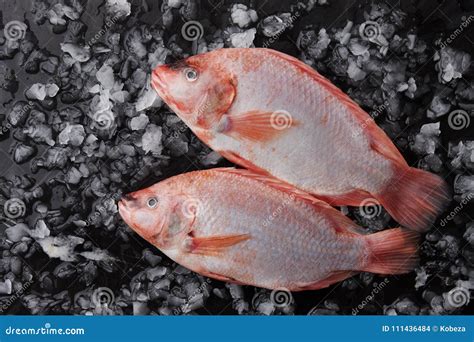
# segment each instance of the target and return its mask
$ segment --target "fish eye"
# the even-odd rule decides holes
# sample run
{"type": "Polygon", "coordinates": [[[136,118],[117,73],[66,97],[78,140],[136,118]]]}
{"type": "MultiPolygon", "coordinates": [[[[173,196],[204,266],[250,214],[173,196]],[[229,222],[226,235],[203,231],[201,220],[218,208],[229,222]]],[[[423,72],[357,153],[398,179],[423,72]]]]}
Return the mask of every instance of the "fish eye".
{"type": "Polygon", "coordinates": [[[195,69],[191,68],[187,68],[184,70],[184,74],[188,82],[194,82],[198,77],[198,73],[195,69]]]}
{"type": "Polygon", "coordinates": [[[150,208],[155,208],[157,206],[158,202],[157,198],[153,197],[152,197],[147,200],[147,206],[150,208]]]}

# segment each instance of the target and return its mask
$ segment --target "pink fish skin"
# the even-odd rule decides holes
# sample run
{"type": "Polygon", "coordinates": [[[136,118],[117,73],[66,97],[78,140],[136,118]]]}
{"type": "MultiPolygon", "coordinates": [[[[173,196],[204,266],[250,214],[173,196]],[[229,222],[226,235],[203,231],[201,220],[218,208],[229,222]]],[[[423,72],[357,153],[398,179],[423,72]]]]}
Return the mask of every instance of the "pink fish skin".
{"type": "Polygon", "coordinates": [[[361,271],[389,274],[407,273],[417,264],[417,232],[395,228],[369,235],[365,235],[360,227],[331,206],[277,180],[248,171],[229,168],[219,168],[179,175],[158,183],[148,188],[126,195],[119,203],[119,212],[126,223],[140,235],[176,262],[196,272],[219,280],[251,285],[270,289],[283,288],[293,291],[309,290],[323,288],[361,271]]]}
{"type": "Polygon", "coordinates": [[[190,57],[174,64],[158,66],[153,72],[152,85],[167,104],[193,131],[205,143],[231,161],[256,172],[273,176],[336,206],[346,205],[362,206],[368,203],[380,203],[402,225],[418,231],[425,231],[451,199],[446,183],[438,176],[409,166],[392,142],[367,113],[339,89],[309,66],[290,56],[270,49],[253,48],[249,49],[222,49],[190,57]]]}

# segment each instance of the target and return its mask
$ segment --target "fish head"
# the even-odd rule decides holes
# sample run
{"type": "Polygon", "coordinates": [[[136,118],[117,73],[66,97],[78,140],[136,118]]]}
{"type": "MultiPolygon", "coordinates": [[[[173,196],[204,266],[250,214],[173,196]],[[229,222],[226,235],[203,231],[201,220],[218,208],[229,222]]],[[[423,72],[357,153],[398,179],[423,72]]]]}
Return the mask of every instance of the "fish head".
{"type": "Polygon", "coordinates": [[[222,62],[212,53],[197,55],[174,63],[159,66],[154,69],[152,75],[152,85],[159,95],[174,112],[193,130],[208,130],[215,127],[232,104],[236,95],[235,79],[224,61],[222,62]]]}
{"type": "Polygon", "coordinates": [[[136,232],[146,240],[159,248],[163,249],[174,248],[177,244],[181,243],[190,232],[193,219],[192,217],[183,212],[182,206],[186,199],[181,195],[166,182],[160,182],[148,188],[124,195],[118,203],[119,212],[123,220],[136,232]]]}

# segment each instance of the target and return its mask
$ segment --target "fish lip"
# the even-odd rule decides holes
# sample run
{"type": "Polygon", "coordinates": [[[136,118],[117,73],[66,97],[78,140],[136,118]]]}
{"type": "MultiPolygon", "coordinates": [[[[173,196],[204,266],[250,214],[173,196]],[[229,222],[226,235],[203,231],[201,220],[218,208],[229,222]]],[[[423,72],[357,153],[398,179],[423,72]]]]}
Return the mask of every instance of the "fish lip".
{"type": "Polygon", "coordinates": [[[154,69],[156,70],[153,70],[152,74],[153,78],[157,79],[157,80],[161,81],[161,78],[158,72],[157,71],[158,68],[154,69]]]}
{"type": "Polygon", "coordinates": [[[152,81],[158,85],[159,87],[163,89],[164,87],[163,79],[162,78],[159,74],[157,70],[158,68],[154,70],[153,69],[152,76],[152,81]]]}
{"type": "Polygon", "coordinates": [[[166,85],[161,76],[160,77],[158,73],[155,69],[152,73],[151,82],[152,88],[157,92],[158,96],[162,98],[164,101],[167,97],[168,99],[167,93],[167,89],[166,85]]]}
{"type": "Polygon", "coordinates": [[[124,202],[125,205],[127,205],[127,202],[130,201],[134,200],[135,199],[132,193],[126,193],[128,194],[123,194],[121,197],[120,201],[124,202]]]}
{"type": "Polygon", "coordinates": [[[122,199],[118,201],[118,207],[119,213],[123,220],[128,223],[127,221],[129,220],[130,216],[129,207],[127,206],[127,202],[122,199]]]}
{"type": "Polygon", "coordinates": [[[132,200],[123,198],[119,200],[118,203],[119,208],[121,207],[125,210],[130,210],[131,208],[131,201],[132,200]]]}

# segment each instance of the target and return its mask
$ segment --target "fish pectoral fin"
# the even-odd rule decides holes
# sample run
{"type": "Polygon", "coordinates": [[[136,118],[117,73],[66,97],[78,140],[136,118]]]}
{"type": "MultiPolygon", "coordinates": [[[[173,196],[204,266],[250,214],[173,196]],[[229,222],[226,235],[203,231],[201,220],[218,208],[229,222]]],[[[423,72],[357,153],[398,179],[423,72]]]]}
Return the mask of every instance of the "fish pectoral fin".
{"type": "Polygon", "coordinates": [[[300,291],[315,290],[324,288],[328,287],[333,284],[340,282],[358,273],[359,272],[344,270],[346,271],[338,271],[332,272],[329,276],[322,280],[311,284],[303,284],[299,287],[295,291],[300,291]]]}
{"type": "Polygon", "coordinates": [[[187,244],[188,252],[196,254],[211,255],[217,254],[227,248],[235,245],[251,238],[249,234],[241,234],[239,235],[213,236],[205,237],[190,237],[189,243],[187,244]]]}
{"type": "Polygon", "coordinates": [[[297,121],[293,119],[290,113],[283,111],[268,112],[256,110],[252,110],[242,114],[236,115],[231,115],[225,131],[223,132],[236,138],[241,138],[255,142],[263,142],[273,139],[282,134],[289,129],[297,125],[297,121]]]}

